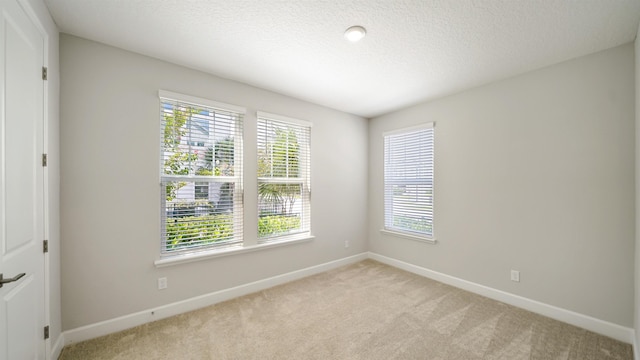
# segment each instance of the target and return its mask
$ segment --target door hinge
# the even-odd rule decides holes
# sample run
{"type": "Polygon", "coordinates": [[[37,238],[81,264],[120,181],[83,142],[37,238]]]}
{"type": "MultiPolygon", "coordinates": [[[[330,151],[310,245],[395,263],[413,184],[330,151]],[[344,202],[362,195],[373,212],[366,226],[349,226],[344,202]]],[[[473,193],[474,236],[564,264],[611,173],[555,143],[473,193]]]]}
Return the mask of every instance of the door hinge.
{"type": "Polygon", "coordinates": [[[48,254],[49,250],[48,240],[43,240],[43,252],[48,254]]]}
{"type": "Polygon", "coordinates": [[[42,154],[42,166],[45,167],[47,166],[47,154],[42,154]]]}
{"type": "Polygon", "coordinates": [[[42,67],[42,78],[43,80],[47,80],[47,67],[42,67]]]}
{"type": "Polygon", "coordinates": [[[48,325],[44,327],[44,340],[49,339],[49,327],[48,325]]]}

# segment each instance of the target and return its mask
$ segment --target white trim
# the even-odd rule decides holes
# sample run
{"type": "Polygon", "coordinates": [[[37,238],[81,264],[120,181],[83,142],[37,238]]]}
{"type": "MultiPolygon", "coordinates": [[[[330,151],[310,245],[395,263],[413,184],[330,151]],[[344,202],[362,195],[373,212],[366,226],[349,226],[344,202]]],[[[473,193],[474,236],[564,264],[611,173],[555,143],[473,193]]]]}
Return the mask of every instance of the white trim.
{"type": "Polygon", "coordinates": [[[65,338],[64,333],[61,333],[58,337],[53,346],[50,353],[50,359],[54,359],[54,360],[59,358],[64,347],[65,343],[64,344],[65,338]]]}
{"type": "Polygon", "coordinates": [[[159,90],[159,98],[164,99],[181,101],[182,102],[189,103],[193,105],[202,105],[225,111],[231,111],[243,114],[246,114],[246,108],[239,106],[215,101],[203,98],[173,92],[164,90],[159,90]]]}
{"type": "Polygon", "coordinates": [[[499,301],[607,336],[626,343],[632,344],[634,349],[634,359],[640,360],[633,329],[553,306],[478,284],[374,253],[369,252],[359,254],[269,278],[173,303],[70,330],[63,332],[58,339],[53,347],[52,354],[56,356],[61,349],[61,343],[67,345],[106,335],[150,322],[191,311],[241,296],[263,290],[268,288],[364,260],[368,258],[422,276],[478,294],[499,301]]]}
{"type": "Polygon", "coordinates": [[[450,285],[459,288],[508,304],[563,322],[604,335],[623,342],[631,344],[634,343],[634,331],[633,329],[578,313],[516,295],[482,285],[448,275],[418,266],[371,252],[369,252],[369,258],[394,267],[450,285]]]}
{"type": "MultiPolygon", "coordinates": [[[[27,0],[17,0],[16,3],[22,9],[29,20],[37,29],[42,37],[42,66],[49,68],[50,36],[49,32],[45,23],[46,19],[41,19],[33,5],[27,0]]],[[[45,326],[51,326],[51,302],[50,260],[49,253],[45,253],[43,257],[43,272],[42,276],[43,286],[43,320],[45,326]]],[[[42,82],[42,123],[41,136],[42,146],[41,150],[43,154],[49,154],[49,125],[50,121],[49,114],[50,107],[49,96],[49,80],[42,82]]],[[[42,192],[42,233],[43,239],[51,239],[50,235],[49,186],[49,169],[51,165],[42,168],[43,185],[42,192]]],[[[57,357],[49,357],[51,346],[50,339],[44,339],[44,360],[57,359],[57,357]]],[[[53,75],[50,71],[49,76],[53,75]]]]}
{"type": "Polygon", "coordinates": [[[305,183],[305,181],[304,177],[292,177],[288,178],[266,177],[258,177],[258,182],[265,183],[274,183],[278,184],[282,183],[291,184],[301,184],[305,183]]]}
{"type": "Polygon", "coordinates": [[[387,131],[382,133],[382,136],[385,137],[391,135],[401,134],[413,131],[424,129],[434,128],[435,126],[435,122],[427,122],[429,123],[425,123],[417,125],[404,128],[387,131]]]}
{"type": "Polygon", "coordinates": [[[430,244],[436,244],[437,240],[436,239],[432,237],[428,237],[424,236],[414,235],[407,233],[385,229],[381,229],[380,232],[387,235],[404,238],[412,240],[430,244]]]}
{"type": "Polygon", "coordinates": [[[209,250],[201,251],[194,253],[173,255],[168,255],[164,258],[155,261],[154,264],[157,268],[181,264],[225,256],[235,255],[245,253],[276,247],[309,241],[314,239],[315,237],[306,232],[301,236],[288,238],[287,240],[277,241],[279,242],[265,243],[248,246],[242,246],[241,244],[224,247],[223,246],[209,250]]]}
{"type": "Polygon", "coordinates": [[[230,288],[150,309],[108,320],[84,326],[64,332],[64,341],[65,345],[87,340],[124,330],[150,322],[191,311],[231,299],[259,291],[292,281],[354,263],[367,259],[368,255],[366,252],[299,270],[230,288]]]}
{"type": "Polygon", "coordinates": [[[275,114],[259,111],[257,111],[257,118],[259,119],[263,119],[279,121],[291,123],[307,127],[312,127],[312,123],[308,121],[304,120],[297,119],[275,114]]]}
{"type": "Polygon", "coordinates": [[[640,360],[640,352],[638,348],[637,335],[637,331],[634,330],[632,347],[634,359],[636,360],[640,360]]]}
{"type": "Polygon", "coordinates": [[[232,182],[237,184],[241,183],[240,177],[236,176],[218,176],[188,175],[170,175],[162,174],[160,184],[171,181],[174,182],[180,181],[187,182],[216,182],[225,183],[232,182]]]}

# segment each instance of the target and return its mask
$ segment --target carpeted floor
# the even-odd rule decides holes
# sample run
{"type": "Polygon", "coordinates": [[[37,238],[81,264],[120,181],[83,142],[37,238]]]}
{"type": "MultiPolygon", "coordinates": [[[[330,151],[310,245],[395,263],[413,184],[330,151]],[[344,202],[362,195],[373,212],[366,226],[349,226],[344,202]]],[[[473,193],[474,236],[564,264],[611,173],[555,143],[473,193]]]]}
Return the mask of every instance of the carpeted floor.
{"type": "Polygon", "coordinates": [[[494,359],[563,359],[588,360],[603,359],[632,360],[632,349],[630,345],[446,285],[370,260],[361,262],[188,313],[151,323],[128,330],[66,347],[61,356],[61,360],[116,359],[408,359],[457,360],[494,359]]]}

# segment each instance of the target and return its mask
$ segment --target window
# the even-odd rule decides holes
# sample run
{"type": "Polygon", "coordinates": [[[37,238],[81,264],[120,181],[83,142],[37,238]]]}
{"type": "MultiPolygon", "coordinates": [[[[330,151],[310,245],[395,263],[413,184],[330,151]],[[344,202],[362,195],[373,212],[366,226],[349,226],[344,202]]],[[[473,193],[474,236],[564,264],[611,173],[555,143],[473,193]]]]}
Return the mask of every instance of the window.
{"type": "Polygon", "coordinates": [[[258,112],[258,147],[257,151],[258,157],[257,171],[258,177],[258,205],[259,209],[258,230],[259,242],[279,241],[295,234],[308,234],[310,230],[310,136],[311,124],[300,120],[291,119],[276,115],[258,112]]]}
{"type": "Polygon", "coordinates": [[[195,199],[209,199],[209,183],[207,182],[196,182],[195,185],[195,192],[194,190],[195,199]]]}
{"type": "Polygon", "coordinates": [[[385,230],[411,235],[428,239],[433,239],[433,189],[434,163],[434,134],[433,123],[383,134],[384,135],[384,226],[385,230]]]}
{"type": "Polygon", "coordinates": [[[161,255],[165,256],[200,251],[220,246],[241,243],[243,226],[242,195],[242,128],[244,109],[233,106],[164,91],[160,91],[161,137],[160,165],[161,199],[161,255]]]}

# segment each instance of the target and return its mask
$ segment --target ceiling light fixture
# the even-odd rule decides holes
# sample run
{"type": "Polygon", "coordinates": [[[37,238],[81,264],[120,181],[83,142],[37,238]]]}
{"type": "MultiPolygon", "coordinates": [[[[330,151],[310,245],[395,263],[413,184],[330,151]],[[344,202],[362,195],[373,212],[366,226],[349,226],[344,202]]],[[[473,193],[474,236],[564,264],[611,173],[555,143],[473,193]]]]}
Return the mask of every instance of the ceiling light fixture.
{"type": "Polygon", "coordinates": [[[344,35],[346,39],[352,42],[356,42],[362,39],[366,34],[366,30],[364,27],[360,26],[353,26],[349,28],[345,31],[344,35]]]}

